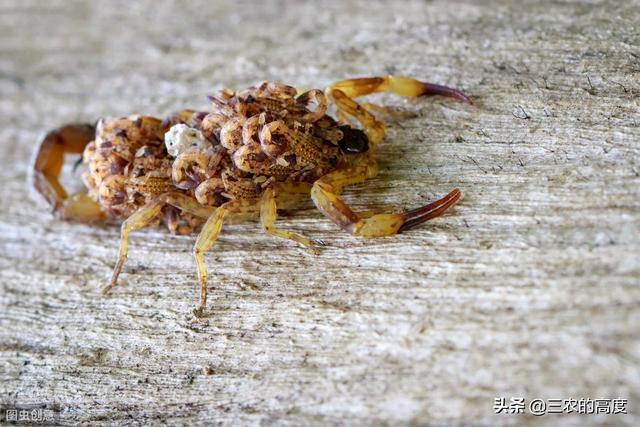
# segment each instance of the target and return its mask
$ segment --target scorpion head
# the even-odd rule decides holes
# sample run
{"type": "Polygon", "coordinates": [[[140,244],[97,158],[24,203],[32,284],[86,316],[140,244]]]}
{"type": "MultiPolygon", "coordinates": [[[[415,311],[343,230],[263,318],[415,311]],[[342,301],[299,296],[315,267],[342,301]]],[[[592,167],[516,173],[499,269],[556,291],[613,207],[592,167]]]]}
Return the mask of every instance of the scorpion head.
{"type": "Polygon", "coordinates": [[[344,125],[339,127],[343,134],[343,138],[338,143],[343,153],[348,154],[364,153],[369,150],[368,137],[362,130],[346,125],[344,125]]]}

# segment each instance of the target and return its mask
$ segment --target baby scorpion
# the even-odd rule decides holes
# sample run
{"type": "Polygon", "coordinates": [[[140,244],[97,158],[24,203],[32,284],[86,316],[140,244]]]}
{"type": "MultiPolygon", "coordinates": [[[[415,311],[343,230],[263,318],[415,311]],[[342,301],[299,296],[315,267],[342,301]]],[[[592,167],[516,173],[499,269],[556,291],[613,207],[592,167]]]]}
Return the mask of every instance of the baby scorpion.
{"type": "Polygon", "coordinates": [[[441,215],[461,197],[457,188],[441,199],[416,209],[398,213],[355,213],[339,196],[343,188],[376,176],[378,171],[374,150],[384,137],[386,126],[371,113],[385,108],[356,102],[353,98],[384,91],[410,97],[441,95],[471,103],[471,99],[458,90],[401,76],[344,79],[323,90],[314,89],[302,93],[292,86],[266,82],[239,92],[224,88],[211,97],[210,111],[183,110],[162,120],[148,116],[133,116],[99,121],[96,126],[72,124],[50,131],[40,143],[33,167],[33,183],[60,218],[88,223],[113,218],[123,219],[119,255],[111,280],[102,290],[103,295],[115,286],[127,256],[129,233],[164,221],[172,233],[187,234],[202,226],[193,250],[201,289],[200,303],[194,314],[203,317],[207,299],[207,275],[203,254],[213,246],[225,220],[242,220],[259,215],[264,232],[295,241],[317,253],[314,242],[304,236],[275,227],[277,207],[285,207],[293,195],[308,194],[323,214],[349,234],[367,238],[394,235],[441,215]],[[65,153],[81,153],[85,169],[82,177],[88,192],[69,195],[58,181],[65,153]],[[336,106],[336,119],[326,114],[330,101],[336,106]]]}

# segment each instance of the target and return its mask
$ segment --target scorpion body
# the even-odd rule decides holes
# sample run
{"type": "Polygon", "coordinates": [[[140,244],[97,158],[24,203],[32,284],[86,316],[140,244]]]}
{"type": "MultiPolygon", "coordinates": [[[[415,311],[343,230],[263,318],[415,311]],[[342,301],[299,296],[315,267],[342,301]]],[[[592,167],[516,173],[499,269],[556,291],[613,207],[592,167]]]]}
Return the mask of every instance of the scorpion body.
{"type": "Polygon", "coordinates": [[[266,82],[239,92],[224,88],[210,98],[210,111],[183,110],[162,120],[148,116],[132,116],[98,121],[97,125],[67,125],[48,133],[39,145],[33,169],[35,186],[61,218],[86,222],[122,218],[120,253],[110,282],[103,290],[104,294],[115,286],[127,255],[129,232],[165,222],[172,233],[189,234],[203,227],[193,248],[201,287],[201,300],[195,316],[203,317],[207,294],[207,276],[203,254],[213,245],[225,220],[241,220],[259,215],[264,230],[272,235],[296,241],[317,253],[314,242],[300,235],[274,227],[277,207],[288,207],[295,196],[309,194],[320,211],[344,230],[356,236],[375,237],[392,235],[440,215],[458,200],[461,192],[456,189],[435,202],[411,211],[374,215],[354,212],[339,196],[343,188],[377,175],[375,148],[384,137],[384,125],[370,111],[384,111],[383,107],[359,104],[353,98],[375,92],[390,91],[405,96],[444,95],[470,103],[469,98],[457,90],[400,76],[389,76],[345,80],[334,84],[324,91],[315,89],[301,93],[292,86],[266,82]],[[85,169],[82,177],[88,192],[69,196],[57,179],[66,153],[81,153],[85,169]],[[326,114],[330,101],[336,105],[336,119],[326,114]]]}

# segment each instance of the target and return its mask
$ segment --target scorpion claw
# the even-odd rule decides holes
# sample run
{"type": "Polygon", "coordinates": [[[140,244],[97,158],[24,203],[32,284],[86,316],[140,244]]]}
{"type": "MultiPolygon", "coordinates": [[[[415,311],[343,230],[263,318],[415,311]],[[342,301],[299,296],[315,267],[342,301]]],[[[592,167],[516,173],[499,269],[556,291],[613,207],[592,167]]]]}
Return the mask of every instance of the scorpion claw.
{"type": "Polygon", "coordinates": [[[398,230],[400,232],[407,230],[436,217],[440,216],[460,198],[461,194],[460,190],[456,188],[447,195],[436,201],[419,208],[408,211],[402,214],[404,221],[398,230]]]}
{"type": "Polygon", "coordinates": [[[429,83],[423,82],[423,91],[420,96],[438,95],[453,98],[458,100],[469,104],[473,104],[473,100],[468,96],[461,91],[450,87],[429,83]]]}

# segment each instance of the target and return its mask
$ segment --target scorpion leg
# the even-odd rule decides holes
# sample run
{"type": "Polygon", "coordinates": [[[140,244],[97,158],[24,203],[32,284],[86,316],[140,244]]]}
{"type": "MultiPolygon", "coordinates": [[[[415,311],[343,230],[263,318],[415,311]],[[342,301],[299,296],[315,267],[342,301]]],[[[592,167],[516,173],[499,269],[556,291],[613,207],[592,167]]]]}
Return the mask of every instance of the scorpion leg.
{"type": "Polygon", "coordinates": [[[344,230],[353,235],[368,238],[387,236],[393,235],[416,226],[424,222],[437,217],[441,215],[458,200],[461,194],[459,190],[455,189],[441,199],[417,209],[401,213],[366,215],[355,213],[338,195],[344,186],[364,181],[371,173],[367,163],[353,167],[337,170],[326,175],[315,182],[311,191],[311,198],[321,212],[344,230]]]}
{"type": "Polygon", "coordinates": [[[261,211],[260,216],[262,226],[264,231],[274,236],[295,241],[310,249],[316,256],[320,253],[315,247],[311,240],[295,233],[274,227],[277,216],[277,210],[275,197],[273,188],[269,188],[264,191],[260,204],[261,211]]]}
{"type": "Polygon", "coordinates": [[[219,206],[208,219],[204,225],[198,237],[194,246],[193,253],[196,263],[201,289],[201,298],[199,307],[194,310],[194,315],[198,318],[203,318],[207,299],[207,273],[204,261],[204,253],[212,247],[216,240],[221,230],[224,220],[228,213],[232,213],[243,208],[243,203],[249,202],[245,200],[232,200],[219,206]]]}
{"type": "Polygon", "coordinates": [[[65,153],[74,153],[81,154],[88,143],[95,138],[95,127],[87,124],[75,124],[61,127],[47,133],[40,144],[33,163],[33,185],[38,192],[43,195],[54,211],[64,219],[75,220],[83,222],[90,222],[104,219],[105,215],[101,210],[100,205],[83,193],[79,193],[69,196],[58,180],[59,175],[63,165],[65,153]]]}
{"type": "Polygon", "coordinates": [[[211,214],[213,208],[207,208],[202,206],[194,199],[181,193],[164,193],[136,211],[123,222],[121,228],[121,239],[118,260],[114,269],[110,283],[101,290],[103,295],[109,292],[112,288],[116,286],[118,277],[120,274],[128,253],[129,234],[133,231],[143,228],[153,221],[161,212],[164,207],[168,204],[198,216],[208,218],[211,214]]]}

